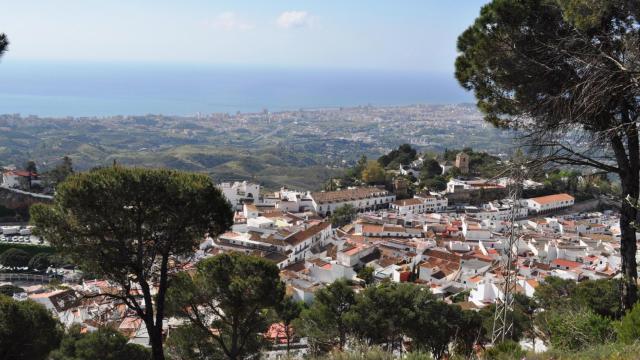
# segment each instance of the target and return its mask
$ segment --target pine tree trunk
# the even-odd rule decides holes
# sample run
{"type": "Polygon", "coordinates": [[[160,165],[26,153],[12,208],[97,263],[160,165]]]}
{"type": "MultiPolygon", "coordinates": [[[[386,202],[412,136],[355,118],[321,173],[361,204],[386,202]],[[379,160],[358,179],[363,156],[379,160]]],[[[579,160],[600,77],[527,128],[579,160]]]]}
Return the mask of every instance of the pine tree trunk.
{"type": "Polygon", "coordinates": [[[162,324],[160,324],[159,327],[154,327],[153,332],[153,336],[151,333],[149,334],[151,342],[152,348],[152,356],[153,360],[164,360],[163,344],[162,335],[162,324]]]}
{"type": "MultiPolygon", "coordinates": [[[[622,204],[620,218],[621,242],[620,253],[622,261],[623,287],[621,297],[624,310],[630,310],[637,300],[637,271],[636,254],[637,248],[635,223],[638,216],[638,211],[635,205],[624,199],[622,204]]],[[[638,200],[638,190],[639,184],[628,181],[622,180],[623,196],[638,200]]]]}

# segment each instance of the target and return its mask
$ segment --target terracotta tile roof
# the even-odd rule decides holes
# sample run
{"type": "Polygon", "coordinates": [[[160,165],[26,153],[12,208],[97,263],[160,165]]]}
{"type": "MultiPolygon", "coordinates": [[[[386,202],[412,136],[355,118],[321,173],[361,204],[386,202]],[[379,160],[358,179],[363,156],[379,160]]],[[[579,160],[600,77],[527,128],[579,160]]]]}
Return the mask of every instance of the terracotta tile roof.
{"type": "Polygon", "coordinates": [[[460,263],[461,259],[460,257],[454,254],[432,249],[429,249],[425,250],[424,255],[437,258],[458,264],[460,263]]]}
{"type": "MultiPolygon", "coordinates": [[[[276,341],[281,344],[286,344],[287,333],[285,330],[285,326],[281,323],[273,323],[264,334],[264,337],[272,341],[276,341]]],[[[289,327],[289,336],[293,336],[294,330],[293,332],[293,327],[289,327]]]]}
{"type": "Polygon", "coordinates": [[[539,197],[528,199],[536,202],[539,204],[543,205],[555,202],[566,201],[572,201],[576,199],[572,196],[568,194],[564,193],[560,194],[557,194],[539,197]]]}
{"type": "Polygon", "coordinates": [[[398,200],[392,203],[393,205],[400,206],[408,206],[417,205],[421,205],[425,202],[421,199],[413,198],[409,199],[398,200]]]}
{"type": "Polygon", "coordinates": [[[36,177],[38,176],[37,173],[24,170],[9,170],[11,171],[7,171],[4,173],[10,176],[29,177],[29,176],[36,177]]]}
{"type": "Polygon", "coordinates": [[[296,233],[286,238],[285,241],[290,245],[294,246],[312,237],[318,233],[331,226],[331,224],[327,222],[322,222],[311,226],[307,229],[296,233]]]}
{"type": "Polygon", "coordinates": [[[404,227],[395,225],[388,224],[384,224],[383,227],[383,231],[388,232],[404,232],[406,231],[404,227]]]}
{"type": "Polygon", "coordinates": [[[563,267],[574,268],[580,267],[584,264],[577,262],[564,259],[556,259],[552,261],[551,260],[551,265],[554,266],[559,266],[563,267]]]}
{"type": "Polygon", "coordinates": [[[539,282],[535,279],[530,279],[526,280],[526,281],[529,285],[535,289],[536,288],[539,286],[539,282]]]}
{"type": "Polygon", "coordinates": [[[383,227],[382,225],[372,224],[363,224],[362,227],[362,232],[365,233],[379,233],[383,231],[383,227]]]}

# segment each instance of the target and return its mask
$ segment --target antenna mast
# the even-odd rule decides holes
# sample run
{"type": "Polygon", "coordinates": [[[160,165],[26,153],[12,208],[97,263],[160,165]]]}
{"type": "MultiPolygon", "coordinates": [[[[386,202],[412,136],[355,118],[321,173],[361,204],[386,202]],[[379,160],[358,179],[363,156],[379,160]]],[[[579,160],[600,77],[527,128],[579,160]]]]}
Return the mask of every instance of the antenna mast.
{"type": "Polygon", "coordinates": [[[496,344],[505,340],[511,333],[513,329],[513,318],[512,311],[515,293],[516,293],[517,267],[513,264],[517,259],[517,249],[513,250],[518,238],[518,228],[516,222],[521,204],[522,188],[526,175],[525,168],[521,159],[514,159],[510,173],[510,177],[508,185],[509,189],[509,198],[512,206],[510,216],[510,229],[508,238],[503,250],[501,265],[504,281],[502,288],[503,296],[502,301],[497,301],[495,309],[492,337],[492,344],[496,344]]]}

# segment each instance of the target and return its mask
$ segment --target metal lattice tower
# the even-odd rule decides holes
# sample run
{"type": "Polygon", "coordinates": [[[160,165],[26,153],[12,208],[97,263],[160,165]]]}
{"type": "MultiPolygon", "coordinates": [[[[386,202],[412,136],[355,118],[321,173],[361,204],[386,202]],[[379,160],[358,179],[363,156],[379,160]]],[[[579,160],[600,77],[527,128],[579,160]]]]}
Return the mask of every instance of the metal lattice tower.
{"type": "Polygon", "coordinates": [[[516,222],[521,204],[522,185],[526,177],[526,170],[523,164],[519,161],[515,161],[510,170],[509,198],[512,206],[510,216],[510,229],[508,238],[504,248],[504,252],[502,256],[501,265],[502,273],[504,277],[504,282],[502,287],[503,297],[503,301],[498,301],[495,308],[492,338],[492,344],[500,343],[508,338],[513,329],[513,319],[511,311],[513,307],[514,297],[516,292],[517,268],[514,264],[517,259],[517,249],[513,250],[518,240],[518,228],[516,222]]]}

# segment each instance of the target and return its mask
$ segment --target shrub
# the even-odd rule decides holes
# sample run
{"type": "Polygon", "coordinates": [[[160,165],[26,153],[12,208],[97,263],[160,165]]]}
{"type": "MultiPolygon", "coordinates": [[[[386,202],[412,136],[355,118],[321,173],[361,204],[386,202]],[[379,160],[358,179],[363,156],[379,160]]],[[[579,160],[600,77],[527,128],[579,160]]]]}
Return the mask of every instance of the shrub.
{"type": "Polygon", "coordinates": [[[521,359],[526,355],[526,351],[520,347],[518,343],[512,340],[507,340],[500,343],[495,346],[490,348],[485,352],[485,356],[487,360],[498,360],[517,359],[521,359]]]}
{"type": "Polygon", "coordinates": [[[578,350],[587,348],[587,347],[608,342],[613,340],[615,334],[610,320],[593,312],[591,309],[570,310],[557,310],[547,311],[541,315],[546,321],[546,331],[553,348],[564,350],[578,350]]]}
{"type": "Polygon", "coordinates": [[[620,321],[615,323],[614,325],[616,332],[618,341],[626,344],[630,344],[640,340],[640,303],[636,303],[632,310],[625,315],[620,321]]]}

